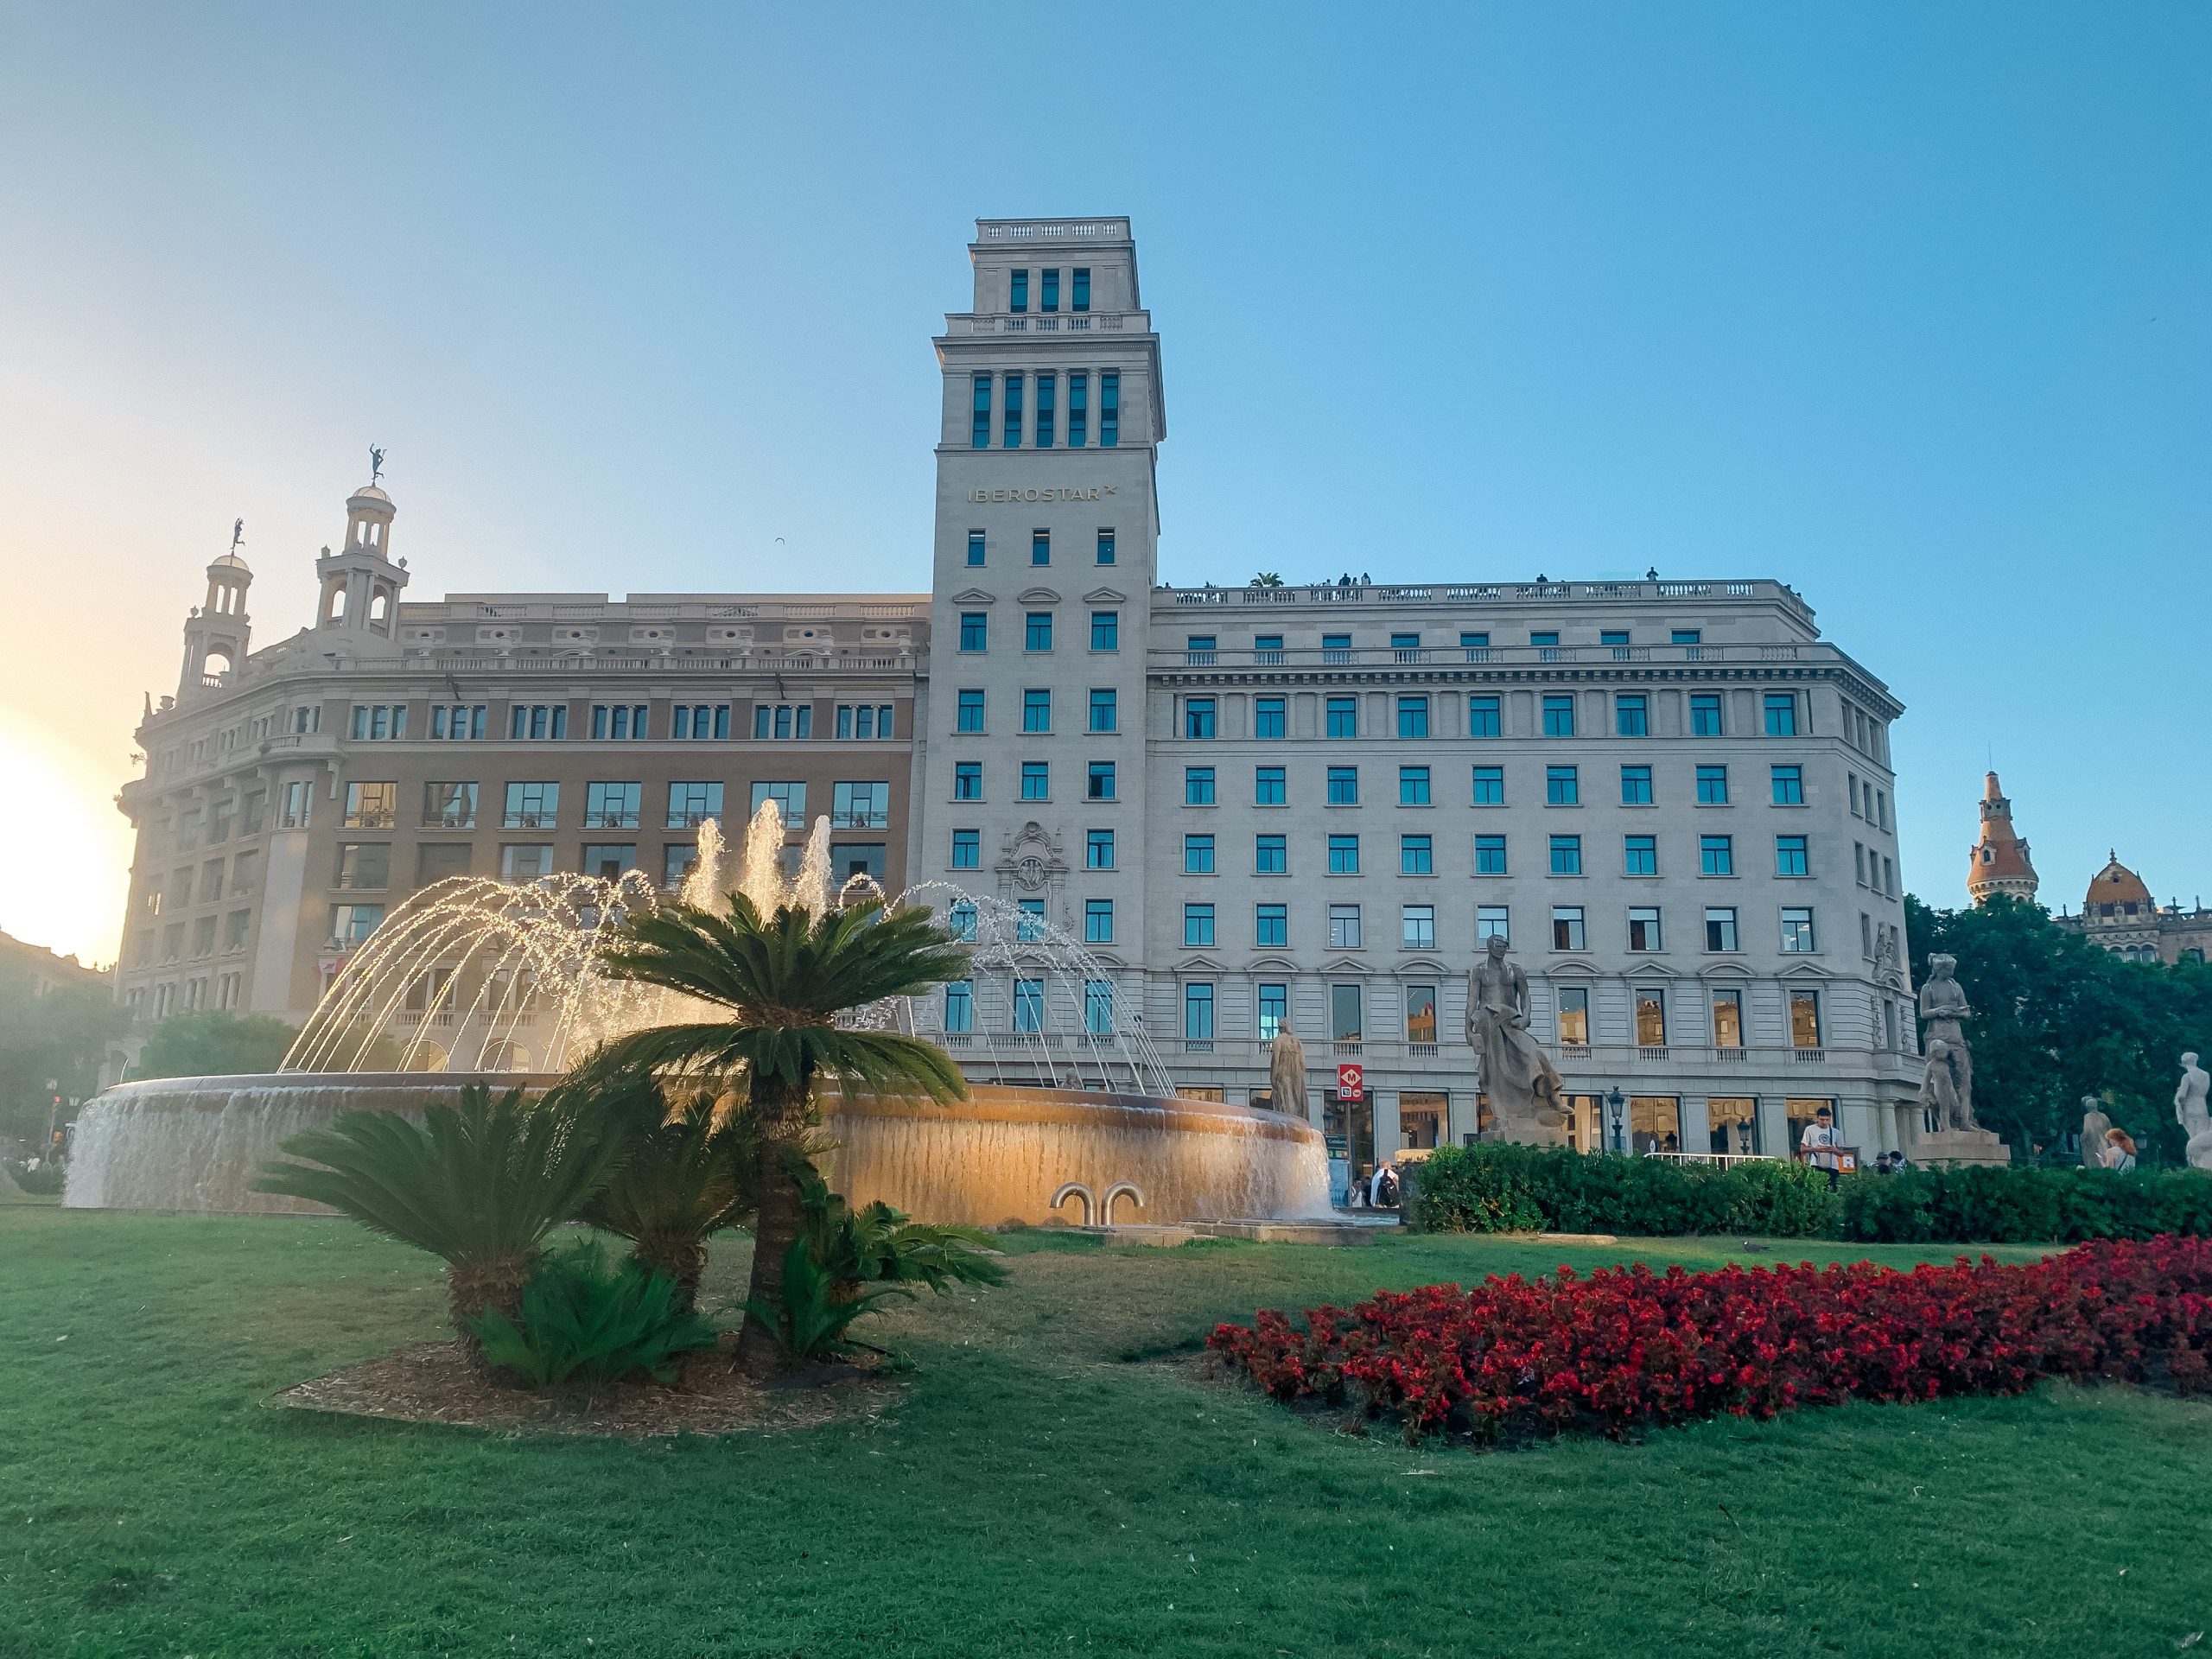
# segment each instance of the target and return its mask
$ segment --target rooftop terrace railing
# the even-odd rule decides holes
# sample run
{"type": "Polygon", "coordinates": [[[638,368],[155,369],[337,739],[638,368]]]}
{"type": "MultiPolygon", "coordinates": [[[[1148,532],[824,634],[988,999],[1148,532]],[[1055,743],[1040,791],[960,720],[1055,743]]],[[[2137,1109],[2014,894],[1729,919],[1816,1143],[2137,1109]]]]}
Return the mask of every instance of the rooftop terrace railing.
{"type": "Polygon", "coordinates": [[[1148,654],[1152,668],[1268,669],[1465,665],[1543,666],[1556,664],[1750,664],[1838,659],[1841,654],[1825,644],[1787,642],[1669,645],[1576,645],[1296,646],[1255,648],[1154,646],[1148,654]]]}

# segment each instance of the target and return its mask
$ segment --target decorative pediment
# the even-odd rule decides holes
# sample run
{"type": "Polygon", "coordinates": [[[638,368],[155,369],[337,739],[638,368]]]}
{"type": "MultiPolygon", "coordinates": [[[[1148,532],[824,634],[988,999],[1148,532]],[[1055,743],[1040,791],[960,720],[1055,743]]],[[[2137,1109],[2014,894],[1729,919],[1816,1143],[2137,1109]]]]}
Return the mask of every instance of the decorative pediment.
{"type": "Polygon", "coordinates": [[[1004,842],[996,867],[998,874],[1014,887],[1027,892],[1037,892],[1052,884],[1055,877],[1064,877],[1069,868],[1060,837],[1045,830],[1037,821],[1028,821],[1004,842]]]}
{"type": "Polygon", "coordinates": [[[1323,963],[1320,971],[1325,974],[1344,974],[1365,976],[1372,971],[1370,963],[1345,957],[1323,963]]]}
{"type": "Polygon", "coordinates": [[[1187,957],[1177,964],[1174,971],[1179,975],[1215,976],[1225,971],[1223,964],[1214,958],[1200,953],[1187,957]]]}
{"type": "Polygon", "coordinates": [[[1392,971],[1396,977],[1416,976],[1425,978],[1449,976],[1453,971],[1440,962],[1432,958],[1414,957],[1399,963],[1392,971]]]}
{"type": "Polygon", "coordinates": [[[952,602],[965,607],[987,606],[995,603],[996,594],[971,588],[951,595],[952,602]]]}
{"type": "Polygon", "coordinates": [[[1124,960],[1114,953],[1093,950],[1090,953],[1093,961],[1101,967],[1110,969],[1122,969],[1128,965],[1124,960]]]}
{"type": "Polygon", "coordinates": [[[1057,591],[1044,587],[1033,587],[1024,590],[1016,596],[1019,602],[1032,606],[1052,606],[1060,603],[1062,597],[1057,591]]]}
{"type": "Polygon", "coordinates": [[[1698,977],[1711,980],[1723,979],[1747,981],[1754,977],[1750,969],[1739,962],[1722,961],[1707,963],[1698,970],[1698,977]]]}
{"type": "Polygon", "coordinates": [[[1639,962],[1627,969],[1625,976],[1631,980],[1654,978],[1674,979],[1682,977],[1678,972],[1662,962],[1639,962]]]}
{"type": "Polygon", "coordinates": [[[1813,980],[1825,981],[1833,979],[1836,976],[1829,970],[1815,963],[1807,963],[1794,965],[1782,971],[1778,977],[1783,979],[1813,980]]]}
{"type": "Polygon", "coordinates": [[[1118,604],[1126,602],[1128,595],[1109,587],[1102,587],[1082,594],[1082,600],[1088,604],[1118,604]]]}
{"type": "Polygon", "coordinates": [[[1590,963],[1569,959],[1547,968],[1540,977],[1546,980],[1565,978],[1580,981],[1595,980],[1599,976],[1594,967],[1590,963]]]}
{"type": "Polygon", "coordinates": [[[1297,964],[1290,958],[1276,956],[1264,956],[1253,958],[1247,963],[1246,973],[1255,973],[1273,971],[1294,974],[1300,971],[1297,964]]]}

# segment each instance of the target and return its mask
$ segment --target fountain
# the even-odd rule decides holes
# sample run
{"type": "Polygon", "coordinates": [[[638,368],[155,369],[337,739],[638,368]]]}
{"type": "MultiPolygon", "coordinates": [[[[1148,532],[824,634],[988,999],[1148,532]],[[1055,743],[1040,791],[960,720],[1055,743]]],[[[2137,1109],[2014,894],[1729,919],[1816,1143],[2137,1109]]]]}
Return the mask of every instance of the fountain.
{"type": "MultiPolygon", "coordinates": [[[[879,1198],[924,1219],[985,1225],[1062,1219],[1054,1194],[1069,1186],[1115,1196],[1146,1222],[1258,1220],[1328,1213],[1320,1137],[1302,1120],[1179,1096],[1141,1022],[1126,1011],[1114,973],[1037,909],[928,881],[893,901],[929,905],[974,951],[970,977],[929,995],[848,1011],[849,1024],[904,1032],[945,1047],[970,1081],[970,1098],[949,1105],[832,1094],[823,1100],[831,1183],[859,1205],[879,1198]]],[[[259,1164],[287,1137],[354,1108],[412,1112],[474,1082],[541,1089],[601,1041],[656,1023],[716,1017],[716,1011],[673,993],[610,977],[599,964],[621,917],[662,902],[661,892],[635,871],[609,879],[563,874],[522,885],[461,876],[427,887],[400,906],[335,976],[275,1075],[124,1083],[95,1098],[79,1116],[66,1206],[232,1212],[308,1211],[315,1206],[250,1190],[259,1164]]],[[[786,904],[817,912],[880,889],[865,876],[833,888],[827,818],[818,818],[790,869],[781,810],[769,801],[734,845],[708,820],[680,897],[705,907],[741,891],[765,912],[786,904]]]]}

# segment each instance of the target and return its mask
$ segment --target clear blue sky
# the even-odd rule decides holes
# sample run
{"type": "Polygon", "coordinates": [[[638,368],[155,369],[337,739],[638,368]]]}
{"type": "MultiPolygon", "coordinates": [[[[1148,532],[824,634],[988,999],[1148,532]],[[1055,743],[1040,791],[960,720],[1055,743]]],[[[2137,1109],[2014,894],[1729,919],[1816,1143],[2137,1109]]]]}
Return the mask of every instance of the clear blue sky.
{"type": "Polygon", "coordinates": [[[2053,900],[2074,901],[2111,844],[2164,896],[2212,893],[2212,6],[2132,5],[1147,7],[452,8],[10,6],[0,34],[0,561],[22,582],[0,712],[119,782],[141,692],[173,684],[181,616],[242,513],[263,639],[305,620],[313,550],[335,537],[370,442],[384,444],[416,590],[924,587],[938,384],[927,338],[968,294],[963,245],[976,214],[1128,213],[1166,358],[1164,575],[1175,582],[1370,569],[1379,578],[1776,575],[1801,588],[1828,631],[1909,704],[1896,745],[1908,878],[1931,901],[1958,903],[1982,766],[1994,754],[2053,900]]]}

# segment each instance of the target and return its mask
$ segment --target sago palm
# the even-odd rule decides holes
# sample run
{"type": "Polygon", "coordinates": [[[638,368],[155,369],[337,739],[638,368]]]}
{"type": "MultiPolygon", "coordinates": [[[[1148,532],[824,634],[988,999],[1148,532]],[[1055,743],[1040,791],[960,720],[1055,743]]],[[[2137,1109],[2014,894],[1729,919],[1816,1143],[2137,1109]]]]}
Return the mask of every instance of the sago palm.
{"type": "Polygon", "coordinates": [[[693,1091],[672,1106],[658,1082],[647,1073],[594,1082],[595,1103],[620,1143],[620,1156],[605,1184],[585,1208],[582,1219],[632,1242],[631,1258],[673,1279],[680,1310],[692,1308],[707,1257],[706,1240],[715,1232],[739,1224],[752,1210],[757,1193],[757,1141],[749,1111],[721,1112],[712,1091],[693,1091]]]}
{"type": "MultiPolygon", "coordinates": [[[[790,1154],[805,1155],[817,1086],[825,1080],[880,1095],[955,1100],[967,1092],[958,1069],[937,1046],[896,1033],[838,1028],[834,1016],[845,1010],[922,990],[964,972],[968,954],[921,906],[890,910],[875,899],[814,916],[800,908],[780,908],[765,919],[744,894],[732,893],[727,914],[676,901],[626,919],[621,938],[600,958],[602,969],[615,976],[662,987],[728,1010],[725,1019],[652,1027],[613,1041],[587,1063],[586,1077],[644,1073],[714,1079],[748,1075],[751,1115],[761,1145],[749,1307],[780,1306],[786,1255],[803,1220],[790,1154]]],[[[756,1376],[773,1370],[779,1357],[777,1333],[751,1310],[740,1337],[740,1360],[756,1376]]]]}
{"type": "Polygon", "coordinates": [[[342,1114],[329,1127],[292,1136],[281,1147],[295,1162],[267,1161],[255,1189],[320,1202],[385,1235],[441,1256],[448,1262],[450,1315],[473,1356],[477,1347],[468,1321],[491,1307],[514,1317],[540,1246],[551,1228],[573,1217],[603,1181],[619,1148],[594,1114],[555,1095],[531,1103],[518,1088],[496,1098],[481,1084],[462,1088],[457,1107],[429,1103],[421,1128],[397,1112],[356,1110],[342,1114]]]}

